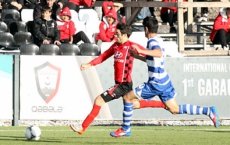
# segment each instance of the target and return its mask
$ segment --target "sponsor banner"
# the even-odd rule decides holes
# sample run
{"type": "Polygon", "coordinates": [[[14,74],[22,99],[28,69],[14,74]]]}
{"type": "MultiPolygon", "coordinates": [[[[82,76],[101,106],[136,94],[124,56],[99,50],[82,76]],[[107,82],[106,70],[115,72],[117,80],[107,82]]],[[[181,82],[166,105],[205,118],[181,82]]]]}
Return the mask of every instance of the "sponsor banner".
{"type": "MultiPolygon", "coordinates": [[[[113,58],[110,58],[101,64],[81,72],[79,68],[80,68],[81,63],[87,63],[95,57],[71,56],[21,56],[20,83],[20,119],[54,119],[67,120],[77,119],[81,120],[85,118],[91,110],[95,98],[104,91],[114,85],[114,79],[113,58]]],[[[230,59],[227,57],[193,57],[189,58],[166,58],[165,63],[165,68],[169,75],[175,88],[177,94],[176,99],[179,104],[191,104],[199,106],[217,106],[220,118],[230,118],[230,116],[227,110],[230,99],[230,82],[229,78],[230,66],[230,59]]],[[[209,119],[209,117],[202,115],[173,115],[164,109],[147,108],[135,110],[132,119],[142,119],[140,120],[157,118],[164,119],[192,119],[196,118],[209,119]]],[[[123,107],[123,102],[121,98],[105,104],[100,111],[100,112],[96,119],[122,119],[123,107]]],[[[136,87],[142,83],[147,81],[148,75],[146,63],[135,59],[132,77],[133,77],[133,87],[136,87]]],[[[159,100],[157,96],[153,98],[159,100]]]]}
{"type": "Polygon", "coordinates": [[[0,99],[0,119],[13,119],[13,105],[13,86],[12,82],[13,76],[12,77],[13,67],[13,56],[11,55],[0,55],[0,86],[1,90],[0,99]]]}
{"type": "Polygon", "coordinates": [[[225,118],[230,118],[230,115],[228,109],[229,104],[230,100],[230,61],[229,57],[191,57],[189,58],[168,58],[166,62],[166,70],[168,71],[176,90],[178,103],[183,104],[187,103],[196,105],[205,106],[216,106],[220,117],[225,118]]]}
{"type": "Polygon", "coordinates": [[[77,119],[81,119],[85,118],[87,114],[91,111],[92,106],[92,102],[81,72],[80,67],[77,61],[76,57],[64,56],[21,56],[20,59],[20,119],[41,119],[48,120],[52,119],[63,120],[69,119],[70,120],[77,119]]]}

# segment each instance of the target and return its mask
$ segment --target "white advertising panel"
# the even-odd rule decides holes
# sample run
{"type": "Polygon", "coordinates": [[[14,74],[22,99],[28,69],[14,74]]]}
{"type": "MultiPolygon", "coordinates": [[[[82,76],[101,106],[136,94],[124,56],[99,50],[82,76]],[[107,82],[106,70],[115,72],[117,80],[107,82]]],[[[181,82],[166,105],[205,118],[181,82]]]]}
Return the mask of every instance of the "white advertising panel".
{"type": "MultiPolygon", "coordinates": [[[[80,64],[90,62],[94,57],[72,56],[21,56],[20,83],[20,119],[57,120],[84,120],[85,118],[91,111],[95,98],[109,88],[115,84],[114,80],[113,57],[107,60],[99,65],[91,67],[84,71],[80,71],[80,64]]],[[[179,104],[191,104],[201,106],[215,106],[217,107],[220,118],[230,118],[228,110],[227,112],[230,100],[230,93],[229,88],[230,81],[229,77],[230,65],[229,57],[223,57],[217,58],[213,57],[201,58],[166,58],[165,68],[169,75],[175,88],[177,95],[176,99],[179,104]]],[[[164,109],[147,108],[135,110],[132,118],[140,120],[157,118],[166,119],[179,119],[183,118],[190,119],[209,119],[209,117],[205,115],[173,115],[164,109]]],[[[99,114],[96,119],[108,120],[115,119],[122,119],[123,107],[123,100],[121,98],[104,104],[99,114]]],[[[145,63],[137,60],[135,61],[132,75],[133,81],[133,87],[135,87],[148,79],[147,68],[145,63]]],[[[160,100],[157,96],[154,99],[160,100]]]]}
{"type": "Polygon", "coordinates": [[[13,97],[12,93],[13,91],[12,78],[12,74],[13,68],[12,70],[13,63],[12,59],[13,59],[12,55],[0,55],[0,86],[1,90],[0,99],[0,119],[12,119],[13,117],[13,106],[12,108],[13,102],[13,97]]]}
{"type": "Polygon", "coordinates": [[[66,56],[21,56],[20,59],[20,119],[36,119],[51,120],[49,119],[63,120],[67,119],[71,120],[80,119],[84,119],[91,110],[92,106],[92,102],[89,96],[89,94],[81,72],[80,67],[77,61],[76,57],[66,56]]]}

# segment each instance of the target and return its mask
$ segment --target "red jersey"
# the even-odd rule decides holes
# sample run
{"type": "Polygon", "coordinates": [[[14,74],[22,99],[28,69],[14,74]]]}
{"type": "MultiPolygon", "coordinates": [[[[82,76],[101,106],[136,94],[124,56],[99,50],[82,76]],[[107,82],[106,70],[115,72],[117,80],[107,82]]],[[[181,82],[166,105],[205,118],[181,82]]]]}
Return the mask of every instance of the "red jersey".
{"type": "Polygon", "coordinates": [[[60,32],[60,40],[67,39],[71,38],[69,37],[72,36],[74,35],[76,30],[74,22],[70,20],[71,21],[67,21],[57,20],[56,23],[57,21],[57,25],[60,32]]]}
{"type": "Polygon", "coordinates": [[[230,22],[230,18],[227,17],[226,12],[226,8],[221,8],[219,15],[215,18],[213,28],[211,32],[210,37],[211,41],[214,41],[215,36],[218,30],[222,29],[227,33],[225,34],[230,33],[230,28],[229,30],[230,22]]]}
{"type": "Polygon", "coordinates": [[[83,6],[91,7],[92,5],[92,0],[69,0],[69,2],[71,2],[78,6],[80,5],[83,6]]]}
{"type": "Polygon", "coordinates": [[[94,66],[101,63],[113,55],[114,57],[114,69],[115,75],[114,77],[115,81],[120,83],[125,82],[132,82],[132,78],[131,75],[133,67],[134,57],[132,56],[131,55],[129,51],[130,49],[133,50],[131,46],[134,44],[138,45],[140,49],[145,49],[145,48],[135,43],[128,40],[128,41],[123,44],[121,44],[117,42],[114,43],[111,47],[98,57],[94,59],[89,63],[94,66]]]}
{"type": "MultiPolygon", "coordinates": [[[[165,14],[168,13],[168,10],[173,10],[175,14],[177,11],[177,7],[162,7],[160,12],[161,14],[165,14]]],[[[177,2],[177,0],[162,0],[162,2],[177,2]]],[[[183,2],[186,2],[188,0],[183,0],[183,2]]]]}

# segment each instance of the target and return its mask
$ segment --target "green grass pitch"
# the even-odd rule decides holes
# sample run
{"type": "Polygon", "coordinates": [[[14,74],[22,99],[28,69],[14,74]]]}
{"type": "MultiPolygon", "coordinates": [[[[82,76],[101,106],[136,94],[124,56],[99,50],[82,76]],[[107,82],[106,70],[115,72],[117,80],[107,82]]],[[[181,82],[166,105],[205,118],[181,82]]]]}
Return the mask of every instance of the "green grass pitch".
{"type": "Polygon", "coordinates": [[[0,145],[63,145],[230,145],[230,126],[220,126],[219,128],[215,128],[212,126],[132,126],[132,135],[129,137],[114,138],[109,135],[110,131],[115,131],[119,126],[90,126],[85,133],[81,136],[74,132],[67,126],[54,126],[46,127],[42,126],[40,127],[42,134],[40,140],[36,141],[29,141],[24,137],[25,126],[15,127],[0,127],[0,145]]]}

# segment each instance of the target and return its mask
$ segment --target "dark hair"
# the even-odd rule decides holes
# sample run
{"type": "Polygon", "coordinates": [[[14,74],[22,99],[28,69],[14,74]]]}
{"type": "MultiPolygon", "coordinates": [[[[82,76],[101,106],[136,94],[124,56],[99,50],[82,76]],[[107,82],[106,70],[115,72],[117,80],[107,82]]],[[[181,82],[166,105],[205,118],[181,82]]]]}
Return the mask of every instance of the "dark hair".
{"type": "Polygon", "coordinates": [[[152,17],[151,17],[147,16],[149,17],[144,18],[143,23],[144,28],[146,28],[147,27],[149,32],[152,33],[157,33],[158,29],[158,22],[156,18],[152,17]]]}
{"type": "Polygon", "coordinates": [[[129,38],[132,33],[132,30],[130,26],[124,23],[118,23],[116,27],[116,28],[120,30],[121,34],[127,34],[128,38],[129,38]]]}
{"type": "Polygon", "coordinates": [[[46,5],[42,7],[42,12],[43,12],[47,11],[52,12],[52,9],[48,6],[46,5]]]}

